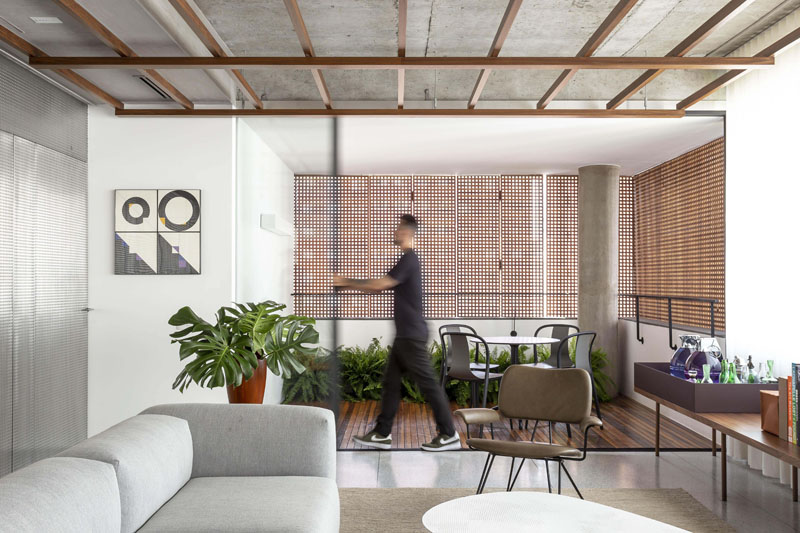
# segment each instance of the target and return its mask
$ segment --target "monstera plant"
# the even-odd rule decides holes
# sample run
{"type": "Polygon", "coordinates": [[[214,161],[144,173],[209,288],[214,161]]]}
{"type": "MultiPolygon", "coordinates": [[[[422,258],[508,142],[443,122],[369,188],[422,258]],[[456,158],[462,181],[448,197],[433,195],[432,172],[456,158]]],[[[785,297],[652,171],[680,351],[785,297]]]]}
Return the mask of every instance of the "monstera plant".
{"type": "Polygon", "coordinates": [[[202,387],[212,388],[226,386],[230,403],[263,403],[267,369],[277,375],[287,378],[303,372],[305,367],[299,359],[316,353],[319,335],[314,326],[314,320],[306,317],[279,314],[287,306],[271,301],[258,303],[235,304],[231,307],[221,307],[217,312],[213,323],[202,319],[188,306],[179,309],[169,320],[170,325],[182,328],[170,335],[173,343],[179,343],[180,361],[188,361],[173,383],[173,388],[182,392],[193,382],[202,387]]]}

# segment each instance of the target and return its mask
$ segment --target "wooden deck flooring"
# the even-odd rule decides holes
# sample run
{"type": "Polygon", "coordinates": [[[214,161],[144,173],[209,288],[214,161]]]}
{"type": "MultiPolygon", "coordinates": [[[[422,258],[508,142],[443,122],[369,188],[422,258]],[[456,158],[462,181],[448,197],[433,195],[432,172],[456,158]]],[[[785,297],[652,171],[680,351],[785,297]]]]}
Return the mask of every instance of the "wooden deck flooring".
{"type": "MultiPolygon", "coordinates": [[[[589,449],[602,450],[648,450],[654,447],[654,411],[626,397],[619,397],[610,402],[601,404],[604,426],[603,431],[589,431],[589,449]]],[[[418,449],[422,443],[430,441],[436,434],[436,427],[430,407],[426,404],[402,402],[392,430],[393,449],[418,449]]],[[[337,445],[340,450],[356,450],[364,448],[353,440],[355,436],[364,434],[371,430],[380,408],[379,401],[366,401],[357,403],[341,402],[337,428],[337,445]]],[[[710,450],[710,441],[662,416],[661,429],[661,449],[710,450]]],[[[566,427],[561,423],[554,427],[553,442],[578,447],[582,446],[583,439],[577,427],[573,425],[572,440],[567,437],[566,427]]],[[[530,440],[531,434],[529,430],[509,429],[509,423],[506,419],[502,427],[495,426],[495,439],[530,440]]],[[[540,423],[536,436],[536,441],[547,442],[548,436],[546,425],[540,423]]],[[[466,427],[456,418],[463,448],[466,449],[466,427]]],[[[471,436],[477,437],[479,428],[471,427],[471,436]]],[[[484,427],[484,437],[490,438],[489,427],[484,427]]]]}

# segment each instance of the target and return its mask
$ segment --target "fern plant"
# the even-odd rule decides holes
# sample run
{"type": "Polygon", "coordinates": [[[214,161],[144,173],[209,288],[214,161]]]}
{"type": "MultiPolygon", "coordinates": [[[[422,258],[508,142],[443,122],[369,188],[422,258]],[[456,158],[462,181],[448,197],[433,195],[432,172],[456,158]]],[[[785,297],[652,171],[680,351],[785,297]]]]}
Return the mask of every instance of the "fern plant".
{"type": "Polygon", "coordinates": [[[327,401],[330,394],[330,386],[328,370],[329,360],[329,353],[320,349],[316,354],[298,356],[298,361],[305,366],[305,371],[284,379],[283,384],[284,403],[298,402],[303,403],[314,403],[327,401]]]}
{"type": "Polygon", "coordinates": [[[383,347],[378,338],[374,338],[365,350],[359,347],[340,347],[338,351],[339,357],[342,398],[351,401],[377,400],[381,399],[382,379],[383,373],[391,346],[383,347]]]}

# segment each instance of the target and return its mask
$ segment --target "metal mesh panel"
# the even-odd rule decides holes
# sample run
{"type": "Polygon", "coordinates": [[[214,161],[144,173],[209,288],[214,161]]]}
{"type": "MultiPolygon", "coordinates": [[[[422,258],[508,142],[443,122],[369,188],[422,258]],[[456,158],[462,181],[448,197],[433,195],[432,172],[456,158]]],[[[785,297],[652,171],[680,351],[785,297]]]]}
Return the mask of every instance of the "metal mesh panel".
{"type": "MultiPolygon", "coordinates": [[[[370,264],[370,277],[380,277],[386,274],[400,257],[401,253],[394,243],[394,231],[398,224],[400,215],[412,212],[412,180],[410,176],[372,176],[370,184],[370,246],[371,252],[369,256],[370,264]]],[[[391,318],[393,314],[393,291],[386,291],[382,293],[371,295],[371,318],[391,318]]]]}
{"type": "Polygon", "coordinates": [[[543,232],[542,175],[510,176],[503,175],[501,179],[502,198],[500,203],[501,245],[501,286],[502,298],[501,315],[507,317],[525,318],[542,317],[544,312],[543,285],[543,232]]]}
{"type": "MultiPolygon", "coordinates": [[[[636,289],[640,294],[714,298],[720,301],[715,307],[715,325],[722,330],[725,326],[724,285],[725,220],[724,216],[724,138],[720,138],[649,170],[634,176],[636,289]]],[[[676,324],[710,328],[709,304],[673,301],[673,320],[676,324]]],[[[662,321],[667,321],[667,302],[642,299],[640,303],[641,317],[662,321]]]]}
{"type": "Polygon", "coordinates": [[[420,225],[417,240],[417,246],[422,263],[424,308],[428,317],[452,317],[456,316],[456,214],[457,193],[455,176],[413,176],[413,212],[420,225]]]}
{"type": "MultiPolygon", "coordinates": [[[[619,185],[619,233],[618,266],[618,290],[620,294],[632,294],[636,292],[634,254],[634,195],[633,178],[629,176],[620,176],[619,185]]],[[[632,298],[618,298],[618,311],[619,317],[635,317],[635,304],[632,298]]]]}
{"type": "Polygon", "coordinates": [[[457,287],[458,315],[465,317],[485,317],[492,318],[500,316],[500,279],[499,275],[500,255],[500,176],[458,176],[457,242],[458,254],[458,270],[457,287]]]}
{"type": "MultiPolygon", "coordinates": [[[[363,279],[371,276],[369,259],[370,249],[370,210],[369,178],[365,176],[343,176],[338,179],[339,190],[338,229],[338,252],[339,274],[351,278],[363,279]]],[[[338,299],[338,311],[341,316],[353,316],[362,317],[370,315],[370,294],[352,290],[340,291],[338,299]]]]}
{"type": "Polygon", "coordinates": [[[330,208],[331,194],[331,179],[326,176],[303,176],[297,175],[295,179],[294,197],[295,241],[294,284],[294,309],[297,314],[315,317],[327,317],[330,313],[330,296],[331,292],[330,275],[332,270],[330,253],[331,247],[331,212],[330,208]]]}
{"type": "Polygon", "coordinates": [[[547,178],[547,212],[546,216],[547,232],[547,315],[555,317],[577,317],[578,265],[578,176],[549,176],[547,178]]]}
{"type": "Polygon", "coordinates": [[[87,429],[86,408],[87,396],[87,318],[82,309],[87,306],[87,274],[86,223],[87,201],[86,163],[20,138],[14,137],[14,183],[13,348],[13,465],[15,469],[58,452],[85,438],[87,429]]]}
{"type": "Polygon", "coordinates": [[[83,161],[87,162],[87,106],[24,68],[0,56],[0,129],[83,161]]]}
{"type": "Polygon", "coordinates": [[[0,131],[0,477],[12,471],[12,403],[13,399],[12,358],[12,322],[13,310],[12,297],[13,285],[12,281],[13,263],[13,135],[0,131]]]}

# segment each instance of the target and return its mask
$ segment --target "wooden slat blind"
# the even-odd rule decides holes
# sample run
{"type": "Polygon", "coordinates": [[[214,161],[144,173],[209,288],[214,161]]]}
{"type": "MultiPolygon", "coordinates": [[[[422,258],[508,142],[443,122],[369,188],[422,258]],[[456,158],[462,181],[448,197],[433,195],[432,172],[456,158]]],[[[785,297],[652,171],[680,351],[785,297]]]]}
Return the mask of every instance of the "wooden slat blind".
{"type": "Polygon", "coordinates": [[[547,295],[547,315],[555,317],[577,317],[578,261],[578,176],[569,176],[547,175],[546,223],[547,227],[547,274],[546,279],[547,295]]]}
{"type": "MultiPolygon", "coordinates": [[[[720,301],[715,307],[717,328],[725,329],[724,284],[725,261],[724,180],[724,139],[723,137],[646,171],[634,176],[635,280],[637,293],[658,295],[715,298],[720,301]]],[[[710,324],[708,304],[673,302],[673,321],[678,324],[708,328],[710,324]]],[[[640,303],[641,317],[662,321],[667,321],[667,303],[643,299],[640,303]]]]}

